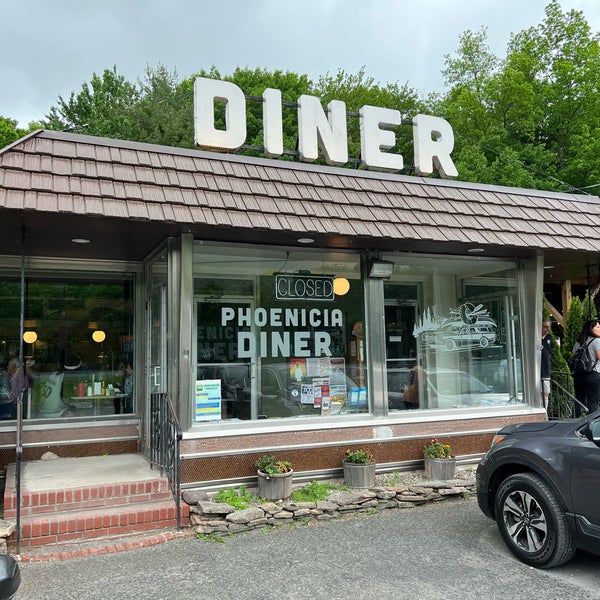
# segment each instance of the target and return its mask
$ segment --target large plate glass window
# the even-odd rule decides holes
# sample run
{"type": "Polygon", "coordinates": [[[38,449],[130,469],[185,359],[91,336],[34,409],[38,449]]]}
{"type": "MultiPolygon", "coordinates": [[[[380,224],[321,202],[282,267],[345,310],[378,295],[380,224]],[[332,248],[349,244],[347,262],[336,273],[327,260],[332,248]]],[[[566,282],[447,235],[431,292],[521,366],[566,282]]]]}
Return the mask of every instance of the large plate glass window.
{"type": "Polygon", "coordinates": [[[359,256],[350,253],[276,249],[196,243],[194,249],[194,293],[195,297],[194,358],[196,366],[192,417],[195,423],[226,422],[298,417],[318,417],[365,412],[368,408],[365,360],[363,297],[359,256]]]}
{"type": "Polygon", "coordinates": [[[395,262],[392,278],[384,284],[386,334],[386,358],[389,411],[472,408],[518,404],[523,402],[519,316],[517,304],[517,280],[515,263],[511,261],[476,259],[417,257],[395,255],[384,257],[395,262]]]}
{"type": "MultiPolygon", "coordinates": [[[[133,388],[134,344],[133,330],[134,280],[132,275],[69,275],[39,272],[28,275],[25,282],[24,355],[29,386],[23,401],[24,416],[28,419],[70,418],[133,413],[135,405],[135,392],[133,388]]],[[[0,417],[4,419],[14,418],[14,405],[6,395],[10,368],[19,355],[20,279],[15,275],[0,277],[0,417]]]]}

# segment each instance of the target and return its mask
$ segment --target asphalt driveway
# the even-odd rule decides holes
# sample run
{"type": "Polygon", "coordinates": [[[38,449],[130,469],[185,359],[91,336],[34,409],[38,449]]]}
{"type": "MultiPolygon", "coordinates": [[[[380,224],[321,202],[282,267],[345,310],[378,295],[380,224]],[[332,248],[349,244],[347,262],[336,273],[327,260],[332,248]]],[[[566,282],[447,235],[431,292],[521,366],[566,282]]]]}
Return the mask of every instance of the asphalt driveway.
{"type": "Polygon", "coordinates": [[[598,599],[600,558],[581,552],[568,564],[552,570],[536,570],[517,561],[506,550],[493,523],[481,514],[474,499],[450,501],[406,510],[399,510],[323,523],[252,532],[231,537],[220,543],[188,538],[153,547],[101,556],[46,563],[26,563],[21,565],[23,582],[17,598],[31,600],[92,600],[161,599],[194,600],[198,598],[260,600],[277,599],[380,600],[384,599],[437,600],[500,599],[505,600],[598,599]]]}

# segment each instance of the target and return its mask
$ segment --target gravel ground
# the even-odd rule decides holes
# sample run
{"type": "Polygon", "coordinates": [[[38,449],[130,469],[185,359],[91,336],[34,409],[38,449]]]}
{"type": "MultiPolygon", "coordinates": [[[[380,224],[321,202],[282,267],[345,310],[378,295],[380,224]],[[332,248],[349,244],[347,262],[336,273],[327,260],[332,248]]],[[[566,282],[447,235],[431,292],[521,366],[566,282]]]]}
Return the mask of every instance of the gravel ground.
{"type": "MultiPolygon", "coordinates": [[[[386,474],[378,475],[376,479],[376,484],[380,486],[394,486],[413,485],[427,480],[424,470],[413,470],[415,471],[395,472],[386,474]]],[[[475,467],[470,466],[465,468],[457,468],[454,480],[459,480],[471,483],[475,483],[475,467]]]]}

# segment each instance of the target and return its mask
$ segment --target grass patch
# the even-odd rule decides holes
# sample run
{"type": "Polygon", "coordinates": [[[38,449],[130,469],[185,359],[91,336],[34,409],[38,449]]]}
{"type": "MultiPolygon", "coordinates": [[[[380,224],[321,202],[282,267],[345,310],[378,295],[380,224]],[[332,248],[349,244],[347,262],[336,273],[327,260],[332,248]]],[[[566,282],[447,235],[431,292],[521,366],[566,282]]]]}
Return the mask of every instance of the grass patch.
{"type": "Polygon", "coordinates": [[[216,502],[228,504],[239,510],[247,508],[252,504],[256,502],[256,497],[248,491],[244,485],[243,485],[238,488],[230,488],[221,490],[215,494],[214,499],[216,502]]]}
{"type": "Polygon", "coordinates": [[[296,502],[314,502],[326,500],[332,490],[348,490],[346,486],[321,482],[313,481],[308,485],[300,488],[294,491],[291,496],[291,499],[296,502]]]}

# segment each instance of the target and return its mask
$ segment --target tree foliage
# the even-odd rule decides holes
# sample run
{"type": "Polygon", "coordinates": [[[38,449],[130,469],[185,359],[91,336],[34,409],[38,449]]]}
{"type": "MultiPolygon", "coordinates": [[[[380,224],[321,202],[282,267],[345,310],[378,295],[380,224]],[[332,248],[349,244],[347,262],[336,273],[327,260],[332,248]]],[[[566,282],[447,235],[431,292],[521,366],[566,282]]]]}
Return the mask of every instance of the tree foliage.
{"type": "Polygon", "coordinates": [[[0,115],[0,148],[12,143],[28,133],[37,129],[41,128],[41,125],[34,122],[30,123],[28,128],[24,129],[17,127],[17,121],[0,115]]]}
{"type": "Polygon", "coordinates": [[[570,303],[565,320],[565,324],[563,340],[561,350],[564,358],[568,361],[572,355],[572,350],[580,335],[584,324],[584,319],[581,300],[578,296],[573,296],[570,303]]]}
{"type": "Polygon", "coordinates": [[[79,93],[72,92],[68,100],[59,97],[58,106],[52,107],[44,122],[45,128],[80,132],[88,134],[113,138],[132,139],[132,133],[134,129],[131,116],[132,110],[139,98],[138,90],[136,86],[117,73],[117,68],[105,69],[101,77],[94,73],[89,83],[84,83],[79,93]]]}
{"type": "Polygon", "coordinates": [[[450,89],[434,108],[446,115],[453,126],[457,140],[455,158],[461,179],[490,183],[559,190],[585,189],[600,182],[600,162],[597,158],[600,147],[600,96],[599,92],[600,48],[597,34],[593,35],[582,13],[575,10],[563,12],[557,0],[552,0],[545,9],[545,19],[541,24],[512,35],[506,57],[499,61],[488,48],[485,28],[477,32],[467,31],[461,36],[458,50],[454,56],[447,56],[444,74],[450,89]]]}

